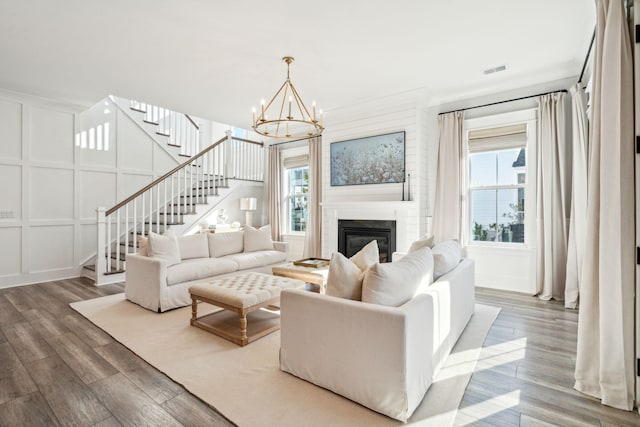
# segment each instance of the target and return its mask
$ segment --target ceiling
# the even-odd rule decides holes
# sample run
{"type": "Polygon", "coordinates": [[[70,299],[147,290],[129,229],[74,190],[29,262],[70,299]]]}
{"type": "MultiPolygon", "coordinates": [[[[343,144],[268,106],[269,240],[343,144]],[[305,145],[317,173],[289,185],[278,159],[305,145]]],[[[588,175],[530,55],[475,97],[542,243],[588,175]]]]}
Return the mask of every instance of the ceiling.
{"type": "Polygon", "coordinates": [[[579,75],[595,25],[594,0],[349,0],[327,0],[312,2],[301,0],[236,1],[178,0],[0,0],[0,88],[89,105],[111,94],[159,105],[242,128],[250,127],[252,106],[273,95],[285,79],[286,67],[281,58],[286,55],[294,56],[290,77],[306,104],[314,100],[326,111],[394,93],[423,88],[431,103],[444,103],[579,75]],[[508,70],[485,76],[482,70],[505,64],[508,70]]]}

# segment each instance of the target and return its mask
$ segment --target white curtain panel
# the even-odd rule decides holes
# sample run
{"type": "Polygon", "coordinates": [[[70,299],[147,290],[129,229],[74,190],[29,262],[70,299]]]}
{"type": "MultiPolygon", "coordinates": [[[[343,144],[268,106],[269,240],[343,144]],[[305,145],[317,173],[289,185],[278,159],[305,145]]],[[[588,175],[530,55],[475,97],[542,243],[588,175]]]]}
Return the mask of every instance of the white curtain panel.
{"type": "Polygon", "coordinates": [[[631,44],[622,0],[596,0],[597,30],[594,62],[592,116],[589,153],[590,162],[588,171],[589,189],[587,206],[587,239],[583,264],[578,329],[577,353],[575,374],[577,390],[600,399],[603,404],[626,410],[632,410],[634,399],[634,260],[635,249],[634,196],[634,139],[633,70],[631,44]]]}
{"type": "Polygon", "coordinates": [[[460,111],[439,115],[438,119],[439,131],[439,143],[434,207],[433,212],[433,233],[435,242],[440,242],[451,239],[462,241],[462,195],[461,190],[464,185],[464,169],[463,130],[464,114],[460,111]]]}
{"type": "Polygon", "coordinates": [[[565,307],[575,309],[578,305],[580,283],[586,236],[586,220],[588,187],[587,182],[588,152],[588,126],[586,112],[586,96],[581,83],[576,83],[570,90],[572,101],[572,177],[571,208],[569,226],[568,251],[567,256],[565,290],[565,307]]]}
{"type": "Polygon", "coordinates": [[[309,183],[307,219],[305,240],[303,257],[321,257],[322,213],[320,203],[322,199],[321,161],[322,157],[322,140],[320,136],[309,139],[309,183]]]}
{"type": "Polygon", "coordinates": [[[268,218],[272,231],[272,237],[274,241],[280,241],[281,235],[281,172],[280,146],[276,145],[269,146],[268,169],[268,218]]]}
{"type": "Polygon", "coordinates": [[[565,93],[554,93],[538,97],[539,106],[537,160],[537,265],[536,273],[537,293],[542,300],[564,300],[567,254],[568,225],[570,177],[570,149],[567,145],[565,118],[565,93]]]}

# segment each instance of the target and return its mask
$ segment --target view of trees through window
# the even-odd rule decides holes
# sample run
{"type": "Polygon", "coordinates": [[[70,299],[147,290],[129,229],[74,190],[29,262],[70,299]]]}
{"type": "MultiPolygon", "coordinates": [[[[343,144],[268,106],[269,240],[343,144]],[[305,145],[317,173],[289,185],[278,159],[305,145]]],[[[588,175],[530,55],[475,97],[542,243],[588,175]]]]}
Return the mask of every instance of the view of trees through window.
{"type": "Polygon", "coordinates": [[[470,199],[471,203],[470,232],[472,241],[486,241],[512,243],[524,243],[525,239],[524,229],[525,213],[525,187],[526,181],[525,156],[525,147],[472,153],[468,156],[470,160],[470,199]]]}
{"type": "Polygon", "coordinates": [[[307,217],[307,207],[309,180],[309,170],[307,166],[288,169],[288,201],[289,231],[294,232],[302,232],[306,231],[307,217]]]}

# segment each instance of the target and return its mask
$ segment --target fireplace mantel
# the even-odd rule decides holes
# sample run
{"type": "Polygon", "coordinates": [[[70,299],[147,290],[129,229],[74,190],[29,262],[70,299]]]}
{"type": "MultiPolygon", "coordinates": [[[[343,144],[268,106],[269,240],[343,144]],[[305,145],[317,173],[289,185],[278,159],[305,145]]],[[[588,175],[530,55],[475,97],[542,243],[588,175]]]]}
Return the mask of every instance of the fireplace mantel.
{"type": "Polygon", "coordinates": [[[414,201],[333,201],[321,203],[323,215],[323,255],[327,257],[338,250],[338,219],[355,220],[396,220],[396,246],[398,251],[406,251],[418,234],[418,203],[414,201]]]}
{"type": "Polygon", "coordinates": [[[321,207],[325,209],[355,208],[360,208],[364,209],[373,208],[378,208],[382,207],[398,209],[415,209],[417,205],[415,201],[338,201],[340,202],[334,201],[330,202],[325,202],[321,203],[321,207]]]}

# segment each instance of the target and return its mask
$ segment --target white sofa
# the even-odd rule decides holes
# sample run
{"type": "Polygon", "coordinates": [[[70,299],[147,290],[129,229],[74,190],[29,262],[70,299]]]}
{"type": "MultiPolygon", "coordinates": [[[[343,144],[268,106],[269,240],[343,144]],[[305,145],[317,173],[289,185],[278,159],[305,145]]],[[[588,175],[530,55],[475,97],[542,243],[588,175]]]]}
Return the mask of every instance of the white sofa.
{"type": "Polygon", "coordinates": [[[177,263],[164,257],[146,255],[143,246],[139,254],[127,254],[126,261],[125,298],[153,311],[162,312],[175,308],[190,305],[191,301],[188,289],[193,284],[211,278],[217,278],[238,273],[240,271],[257,271],[271,274],[271,266],[287,261],[288,244],[284,242],[272,242],[270,237],[263,239],[256,245],[254,240],[245,244],[248,232],[234,232],[183,236],[177,239],[180,255],[177,263]]]}
{"type": "MultiPolygon", "coordinates": [[[[286,290],[281,293],[281,335],[280,366],[282,370],[348,398],[373,410],[405,422],[420,404],[436,373],[458,339],[474,311],[474,262],[470,259],[460,259],[456,266],[433,282],[430,274],[425,275],[417,294],[399,306],[387,306],[295,290],[286,290]]],[[[400,282],[391,286],[403,286],[400,282]]]]}

